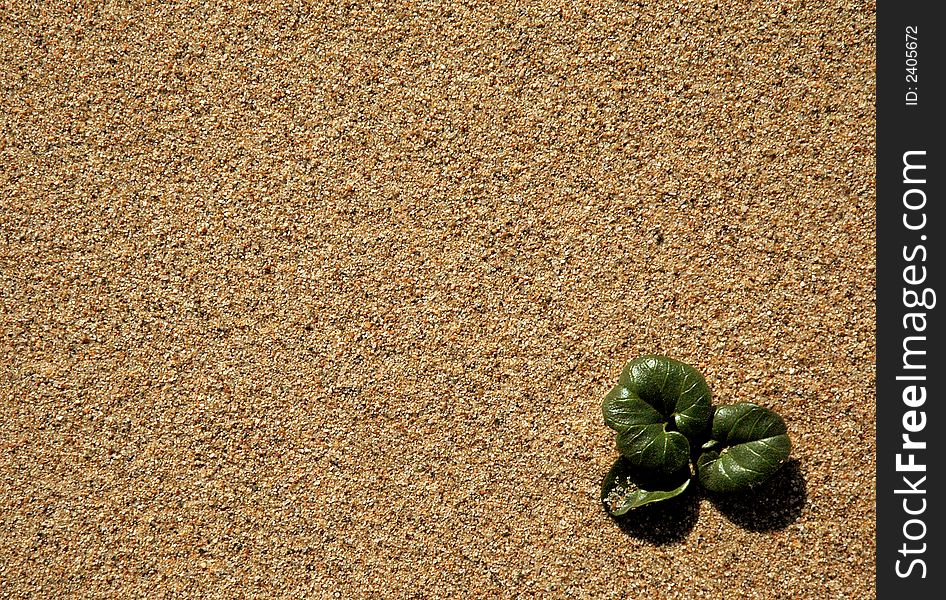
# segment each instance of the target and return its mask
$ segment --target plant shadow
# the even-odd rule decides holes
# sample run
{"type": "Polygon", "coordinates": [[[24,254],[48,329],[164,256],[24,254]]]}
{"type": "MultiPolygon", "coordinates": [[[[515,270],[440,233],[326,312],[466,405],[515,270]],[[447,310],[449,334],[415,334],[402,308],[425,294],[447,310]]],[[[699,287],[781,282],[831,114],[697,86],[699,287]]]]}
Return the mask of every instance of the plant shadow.
{"type": "Polygon", "coordinates": [[[747,530],[757,532],[769,532],[783,529],[799,518],[807,501],[807,485],[799,460],[793,459],[784,464],[769,480],[754,490],[737,494],[712,494],[693,484],[679,496],[637,508],[621,516],[609,515],[625,534],[654,545],[667,545],[682,542],[693,529],[699,516],[701,499],[706,498],[732,523],[747,530]]]}
{"type": "Polygon", "coordinates": [[[624,533],[653,545],[667,545],[682,542],[694,527],[699,515],[700,494],[692,484],[681,494],[673,498],[640,507],[620,516],[609,515],[624,533]]]}
{"type": "Polygon", "coordinates": [[[756,532],[768,532],[783,529],[798,519],[807,501],[807,485],[798,460],[794,458],[785,464],[762,485],[755,489],[744,493],[727,495],[706,493],[707,497],[719,511],[735,524],[745,529],[756,532]]]}

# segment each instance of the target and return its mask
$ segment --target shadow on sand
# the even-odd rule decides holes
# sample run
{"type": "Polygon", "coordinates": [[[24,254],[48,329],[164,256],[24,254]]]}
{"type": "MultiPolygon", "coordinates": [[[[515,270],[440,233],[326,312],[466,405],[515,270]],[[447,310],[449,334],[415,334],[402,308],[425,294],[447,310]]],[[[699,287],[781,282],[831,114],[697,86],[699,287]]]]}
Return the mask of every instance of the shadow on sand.
{"type": "Polygon", "coordinates": [[[624,516],[611,518],[626,534],[654,545],[665,545],[682,542],[694,527],[700,512],[700,500],[705,497],[734,524],[750,531],[767,532],[783,529],[798,519],[807,501],[806,482],[798,460],[792,459],[781,467],[771,478],[758,488],[739,494],[724,495],[707,493],[695,482],[680,496],[632,510],[624,516]]]}
{"type": "Polygon", "coordinates": [[[697,487],[691,484],[680,496],[634,509],[625,515],[611,518],[626,534],[655,545],[664,545],[677,543],[685,539],[696,523],[699,514],[700,500],[700,492],[697,487]]]}
{"type": "Polygon", "coordinates": [[[753,490],[741,494],[723,495],[707,494],[706,496],[720,512],[735,524],[750,531],[765,532],[783,529],[798,519],[807,501],[806,481],[800,467],[800,462],[796,459],[787,462],[761,486],[753,490]]]}

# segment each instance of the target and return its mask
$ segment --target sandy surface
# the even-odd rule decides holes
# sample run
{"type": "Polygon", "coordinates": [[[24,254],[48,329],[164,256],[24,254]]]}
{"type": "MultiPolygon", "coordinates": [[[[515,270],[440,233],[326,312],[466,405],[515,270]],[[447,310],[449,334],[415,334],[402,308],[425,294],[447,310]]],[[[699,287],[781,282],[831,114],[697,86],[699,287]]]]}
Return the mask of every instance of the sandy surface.
{"type": "Polygon", "coordinates": [[[639,4],[544,2],[526,4],[306,3],[130,7],[127,2],[45,10],[7,1],[0,15],[0,597],[309,597],[866,598],[874,596],[874,3],[639,4]],[[628,358],[663,352],[702,370],[719,403],[754,400],[784,415],[794,444],[793,461],[764,494],[732,503],[695,495],[621,526],[604,514],[597,486],[617,454],[599,404],[628,358]]]}

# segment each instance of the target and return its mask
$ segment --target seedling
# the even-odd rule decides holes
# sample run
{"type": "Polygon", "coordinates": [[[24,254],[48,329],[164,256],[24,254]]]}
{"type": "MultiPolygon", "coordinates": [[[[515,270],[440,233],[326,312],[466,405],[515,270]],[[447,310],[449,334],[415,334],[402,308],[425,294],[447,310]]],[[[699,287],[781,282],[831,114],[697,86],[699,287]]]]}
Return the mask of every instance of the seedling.
{"type": "Polygon", "coordinates": [[[666,357],[650,355],[634,359],[625,366],[616,385],[604,398],[602,408],[605,423],[617,432],[616,441],[620,456],[602,482],[601,498],[608,512],[617,517],[641,506],[675,497],[687,489],[694,475],[704,489],[719,493],[736,493],[749,490],[765,482],[790,455],[790,443],[784,421],[774,411],[748,402],[713,409],[710,391],[702,375],[689,365],[666,357]]]}

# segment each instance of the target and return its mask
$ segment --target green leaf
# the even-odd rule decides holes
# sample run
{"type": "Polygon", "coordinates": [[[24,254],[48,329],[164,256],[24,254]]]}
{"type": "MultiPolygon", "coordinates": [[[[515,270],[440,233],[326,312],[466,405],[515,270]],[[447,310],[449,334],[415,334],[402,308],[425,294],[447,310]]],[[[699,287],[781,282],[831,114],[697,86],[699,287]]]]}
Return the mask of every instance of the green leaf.
{"type": "Polygon", "coordinates": [[[687,488],[690,482],[688,470],[679,472],[676,477],[657,482],[638,471],[625,457],[619,457],[603,480],[601,490],[601,501],[612,516],[621,516],[633,509],[649,504],[678,496],[687,488]],[[673,489],[668,489],[667,481],[672,481],[672,486],[682,479],[682,483],[673,489]]]}
{"type": "Polygon", "coordinates": [[[678,431],[665,431],[665,423],[648,425],[632,426],[617,435],[617,448],[630,463],[636,466],[649,468],[660,472],[669,473],[675,472],[688,464],[690,456],[690,447],[687,438],[678,431]]]}
{"type": "Polygon", "coordinates": [[[700,483],[709,491],[727,493],[748,490],[766,481],[788,458],[791,448],[785,423],[779,415],[769,409],[750,403],[742,403],[717,408],[713,419],[710,442],[703,447],[707,450],[698,458],[697,467],[700,483]]]}
{"type": "Polygon", "coordinates": [[[693,368],[681,362],[666,357],[650,355],[637,358],[627,364],[621,374],[617,384],[604,398],[602,408],[605,423],[618,432],[617,441],[618,450],[635,466],[671,473],[679,469],[688,462],[690,450],[688,438],[695,440],[706,432],[710,423],[712,411],[709,388],[701,375],[693,368]]]}

